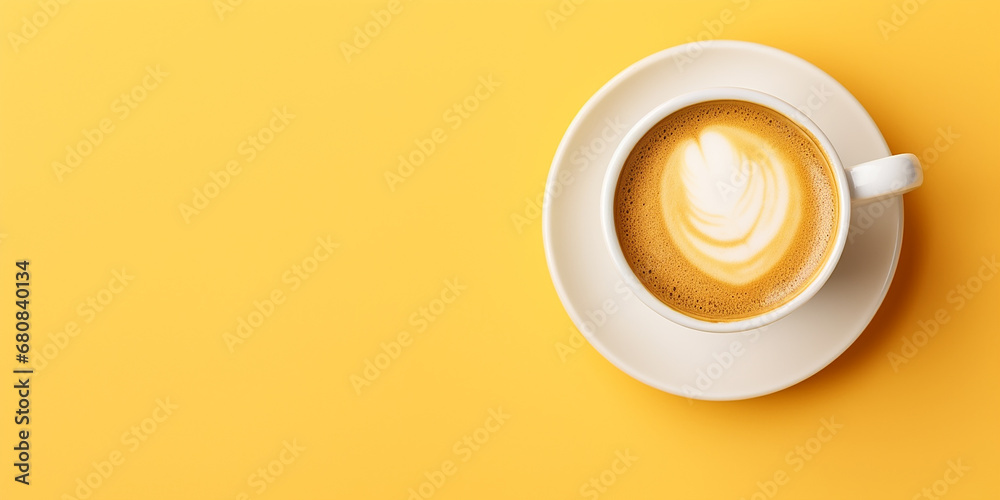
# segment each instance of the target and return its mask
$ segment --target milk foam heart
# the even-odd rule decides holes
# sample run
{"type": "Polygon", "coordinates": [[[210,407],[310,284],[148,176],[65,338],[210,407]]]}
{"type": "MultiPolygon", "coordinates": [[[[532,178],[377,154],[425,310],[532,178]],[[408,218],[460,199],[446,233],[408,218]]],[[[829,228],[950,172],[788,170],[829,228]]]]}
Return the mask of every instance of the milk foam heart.
{"type": "Polygon", "coordinates": [[[795,166],[767,143],[766,139],[750,131],[727,125],[712,125],[703,129],[696,137],[683,140],[667,158],[661,178],[661,203],[664,222],[674,241],[686,258],[702,272],[731,285],[743,285],[761,277],[775,265],[787,249],[799,227],[800,213],[794,207],[801,199],[800,184],[795,166]]]}

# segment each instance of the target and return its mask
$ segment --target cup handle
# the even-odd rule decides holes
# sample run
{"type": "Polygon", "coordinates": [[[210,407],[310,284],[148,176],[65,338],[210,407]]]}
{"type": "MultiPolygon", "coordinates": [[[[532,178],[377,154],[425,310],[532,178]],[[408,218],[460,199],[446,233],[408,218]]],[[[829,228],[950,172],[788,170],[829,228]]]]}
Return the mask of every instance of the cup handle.
{"type": "Polygon", "coordinates": [[[923,180],[923,169],[916,155],[906,153],[882,158],[846,168],[846,172],[852,201],[852,205],[860,205],[896,196],[910,191],[921,185],[923,180]]]}

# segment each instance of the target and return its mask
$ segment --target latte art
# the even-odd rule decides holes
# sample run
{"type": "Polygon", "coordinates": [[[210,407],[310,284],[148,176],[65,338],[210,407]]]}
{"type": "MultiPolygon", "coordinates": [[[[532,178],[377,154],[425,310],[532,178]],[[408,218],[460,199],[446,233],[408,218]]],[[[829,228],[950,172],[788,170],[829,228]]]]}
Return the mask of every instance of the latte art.
{"type": "Polygon", "coordinates": [[[788,247],[799,226],[800,213],[792,207],[800,202],[798,173],[789,165],[789,161],[767,145],[763,139],[751,132],[727,125],[713,125],[704,129],[696,138],[683,140],[668,156],[661,179],[661,201],[663,217],[668,231],[684,256],[702,272],[731,285],[742,285],[759,278],[774,266],[788,247]]]}
{"type": "Polygon", "coordinates": [[[776,111],[748,102],[720,99],[683,108],[660,121],[639,140],[627,158],[618,179],[613,206],[618,243],[630,267],[645,288],[666,305],[689,316],[710,321],[736,321],[762,315],[790,301],[813,281],[834,247],[838,217],[837,188],[830,163],[812,135],[776,111]]]}

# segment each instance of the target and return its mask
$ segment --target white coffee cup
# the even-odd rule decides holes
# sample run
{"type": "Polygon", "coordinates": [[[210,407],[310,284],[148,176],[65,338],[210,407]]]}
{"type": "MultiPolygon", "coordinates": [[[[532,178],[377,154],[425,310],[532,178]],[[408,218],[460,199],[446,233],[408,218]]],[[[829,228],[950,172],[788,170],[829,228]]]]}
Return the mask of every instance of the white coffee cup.
{"type": "Polygon", "coordinates": [[[922,185],[922,168],[917,157],[911,154],[899,154],[851,166],[844,166],[830,141],[818,126],[794,106],[773,96],[755,90],[723,87],[698,90],[674,98],[658,106],[641,119],[628,131],[612,156],[601,192],[601,217],[607,245],[614,263],[627,286],[646,305],[669,320],[688,328],[717,333],[741,332],[764,326],[786,316],[812,298],[825,283],[837,265],[846,244],[851,216],[851,207],[903,194],[922,185]],[[708,321],[690,316],[668,306],[648,291],[631,269],[622,251],[615,226],[614,199],[619,176],[629,155],[641,138],[661,120],[681,109],[699,103],[717,100],[733,100],[750,102],[778,112],[808,131],[816,138],[831,164],[836,186],[839,217],[834,245],[826,260],[813,280],[791,300],[763,314],[737,321],[708,321]]]}

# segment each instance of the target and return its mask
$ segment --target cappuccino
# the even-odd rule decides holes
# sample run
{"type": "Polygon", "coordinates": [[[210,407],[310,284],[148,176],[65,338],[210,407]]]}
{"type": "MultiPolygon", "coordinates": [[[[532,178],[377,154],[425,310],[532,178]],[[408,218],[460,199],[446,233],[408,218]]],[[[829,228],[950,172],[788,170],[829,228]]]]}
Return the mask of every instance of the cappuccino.
{"type": "Polygon", "coordinates": [[[613,205],[616,234],[626,261],[647,290],[671,308],[698,319],[717,322],[736,321],[762,315],[790,301],[804,290],[817,276],[835,246],[839,216],[837,183],[828,157],[812,134],[781,114],[762,105],[736,100],[717,100],[695,104],[672,113],[649,130],[631,151],[618,178],[613,205]]]}

